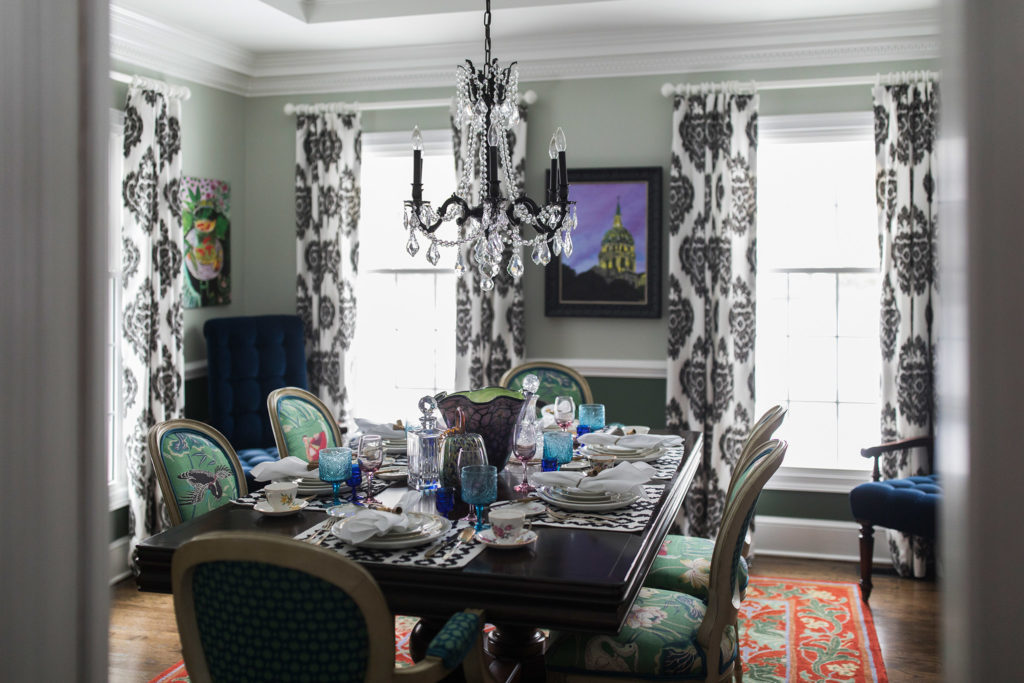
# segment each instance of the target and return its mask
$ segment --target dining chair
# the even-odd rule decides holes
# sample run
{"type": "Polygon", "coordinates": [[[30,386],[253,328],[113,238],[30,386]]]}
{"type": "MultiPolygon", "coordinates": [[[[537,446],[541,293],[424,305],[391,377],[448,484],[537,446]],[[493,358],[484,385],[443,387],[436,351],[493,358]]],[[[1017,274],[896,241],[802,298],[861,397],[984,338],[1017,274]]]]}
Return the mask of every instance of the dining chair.
{"type": "Polygon", "coordinates": [[[147,438],[148,450],[172,523],[176,525],[199,516],[248,493],[245,475],[236,453],[225,437],[217,429],[198,421],[187,419],[177,419],[156,424],[149,430],[147,438]]]}
{"type": "MultiPolygon", "coordinates": [[[[711,562],[715,541],[707,538],[670,534],[666,538],[643,584],[648,587],[686,593],[705,600],[707,595],[711,562]]],[[[745,471],[752,460],[763,456],[772,443],[768,441],[784,420],[787,410],[777,404],[765,412],[750,431],[735,465],[725,499],[731,500],[739,473],[745,471]]],[[[748,578],[748,565],[746,557],[750,542],[749,530],[745,536],[740,568],[741,595],[745,594],[748,578]]]]}
{"type": "Polygon", "coordinates": [[[267,398],[267,407],[280,458],[295,456],[312,463],[319,460],[319,452],[322,448],[343,446],[342,431],[329,409],[317,396],[303,389],[295,387],[285,387],[271,391],[267,398]]]}
{"type": "Polygon", "coordinates": [[[407,681],[421,683],[440,680],[462,665],[467,681],[483,681],[482,641],[483,611],[470,609],[455,613],[429,644],[425,658],[411,667],[395,668],[394,618],[377,583],[361,565],[331,551],[279,535],[251,532],[216,532],[202,535],[182,545],[172,556],[172,585],[176,617],[186,669],[193,683],[212,681],[283,682],[407,681]]]}
{"type": "Polygon", "coordinates": [[[765,484],[780,466],[788,446],[783,440],[775,443],[738,473],[732,497],[726,503],[721,529],[715,542],[709,577],[708,596],[705,600],[680,592],[643,587],[630,609],[618,634],[566,633],[554,634],[544,659],[549,682],[571,682],[610,678],[618,680],[638,681],[655,679],[720,681],[732,679],[741,681],[742,671],[736,626],[741,593],[739,579],[740,555],[746,530],[753,516],[756,501],[765,484]]]}
{"type": "Polygon", "coordinates": [[[577,406],[586,403],[593,403],[593,395],[587,380],[575,370],[567,366],[549,361],[534,361],[511,368],[501,378],[500,385],[511,390],[521,390],[523,381],[528,374],[535,374],[541,382],[537,392],[539,399],[546,404],[553,403],[557,396],[566,395],[572,396],[577,406]]]}

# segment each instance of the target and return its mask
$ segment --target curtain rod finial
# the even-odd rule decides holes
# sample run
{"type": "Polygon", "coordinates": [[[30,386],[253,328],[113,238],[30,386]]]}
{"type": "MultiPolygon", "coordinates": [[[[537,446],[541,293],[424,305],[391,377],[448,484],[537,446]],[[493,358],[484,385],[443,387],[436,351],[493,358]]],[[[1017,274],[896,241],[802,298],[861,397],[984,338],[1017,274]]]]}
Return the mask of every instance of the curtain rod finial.
{"type": "Polygon", "coordinates": [[[671,83],[665,82],[661,87],[661,94],[665,97],[669,97],[675,94],[675,87],[671,83]]]}
{"type": "Polygon", "coordinates": [[[538,97],[535,91],[531,90],[527,90],[522,96],[522,100],[528,105],[532,105],[536,103],[538,97]]]}

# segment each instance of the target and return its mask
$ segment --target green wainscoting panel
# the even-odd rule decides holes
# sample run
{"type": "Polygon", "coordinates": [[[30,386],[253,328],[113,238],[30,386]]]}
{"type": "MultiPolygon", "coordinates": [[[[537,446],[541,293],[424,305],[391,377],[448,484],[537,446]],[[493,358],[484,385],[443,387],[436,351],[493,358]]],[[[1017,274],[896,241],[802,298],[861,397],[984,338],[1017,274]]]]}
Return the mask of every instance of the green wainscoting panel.
{"type": "Polygon", "coordinates": [[[592,391],[595,402],[605,404],[606,421],[649,426],[653,428],[665,428],[665,407],[666,385],[665,379],[630,378],[586,377],[592,391]]]}
{"type": "Polygon", "coordinates": [[[758,515],[838,521],[853,521],[849,505],[848,494],[838,493],[783,491],[764,490],[760,497],[757,508],[758,515]]]}
{"type": "Polygon", "coordinates": [[[110,541],[112,542],[129,535],[129,511],[127,506],[111,510],[109,517],[110,531],[110,541]]]}
{"type": "Polygon", "coordinates": [[[190,379],[185,381],[185,401],[184,412],[186,418],[204,422],[208,422],[209,414],[208,387],[208,381],[206,376],[190,379]]]}

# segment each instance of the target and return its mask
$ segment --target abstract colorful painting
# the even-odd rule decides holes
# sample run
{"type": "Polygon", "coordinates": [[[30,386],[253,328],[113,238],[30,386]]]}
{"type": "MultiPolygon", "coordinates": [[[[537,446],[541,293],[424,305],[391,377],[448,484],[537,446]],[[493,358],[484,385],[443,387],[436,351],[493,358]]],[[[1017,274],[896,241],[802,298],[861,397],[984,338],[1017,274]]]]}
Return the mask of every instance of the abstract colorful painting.
{"type": "Polygon", "coordinates": [[[229,215],[230,185],[224,181],[184,176],[181,193],[182,219],[185,247],[185,283],[183,289],[184,304],[186,308],[230,304],[230,252],[229,245],[230,223],[229,215]]]}
{"type": "Polygon", "coordinates": [[[576,202],[578,225],[572,236],[574,248],[570,255],[560,254],[546,269],[545,315],[550,316],[627,317],[660,317],[660,252],[661,168],[651,168],[568,169],[569,199],[576,202]]]}

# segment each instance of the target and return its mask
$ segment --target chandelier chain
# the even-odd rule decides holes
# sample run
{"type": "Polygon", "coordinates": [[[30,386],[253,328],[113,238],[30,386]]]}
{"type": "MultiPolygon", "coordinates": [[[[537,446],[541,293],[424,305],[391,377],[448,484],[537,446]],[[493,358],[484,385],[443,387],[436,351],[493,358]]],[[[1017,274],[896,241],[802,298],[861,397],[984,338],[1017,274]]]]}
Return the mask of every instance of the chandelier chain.
{"type": "Polygon", "coordinates": [[[491,15],[491,7],[490,0],[486,0],[486,9],[484,15],[485,39],[485,69],[489,69],[491,58],[491,39],[490,35],[491,15]]]}

